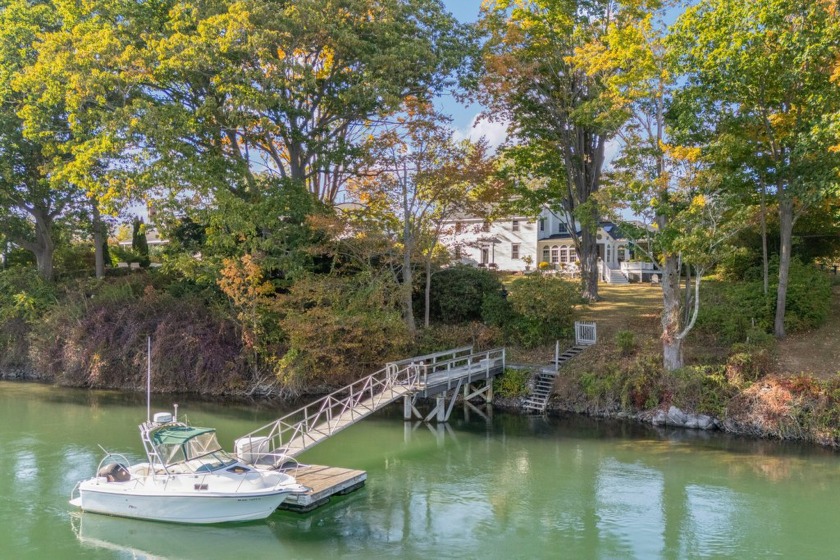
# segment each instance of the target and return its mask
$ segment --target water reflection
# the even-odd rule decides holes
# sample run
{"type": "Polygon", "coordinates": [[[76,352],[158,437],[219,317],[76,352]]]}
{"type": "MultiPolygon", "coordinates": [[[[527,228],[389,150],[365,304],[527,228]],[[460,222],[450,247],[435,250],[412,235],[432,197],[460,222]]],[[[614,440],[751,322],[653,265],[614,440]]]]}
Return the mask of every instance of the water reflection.
{"type": "Polygon", "coordinates": [[[81,544],[87,549],[104,549],[116,552],[131,558],[153,560],[206,560],[210,558],[235,558],[244,556],[254,558],[271,558],[284,555],[286,551],[281,543],[266,523],[241,525],[209,526],[178,525],[120,518],[88,513],[74,513],[70,516],[72,530],[81,544]]]}

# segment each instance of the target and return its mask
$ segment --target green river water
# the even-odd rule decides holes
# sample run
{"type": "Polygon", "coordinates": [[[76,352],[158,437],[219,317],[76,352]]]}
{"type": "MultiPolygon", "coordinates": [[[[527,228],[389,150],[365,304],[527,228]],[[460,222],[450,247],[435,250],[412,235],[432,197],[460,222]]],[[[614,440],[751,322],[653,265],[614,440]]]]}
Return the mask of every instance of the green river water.
{"type": "MultiPolygon", "coordinates": [[[[403,423],[399,406],[370,417],[299,457],[304,462],[361,469],[369,473],[366,487],[306,515],[279,511],[263,522],[215,526],[180,526],[78,513],[67,502],[75,482],[92,474],[102,455],[98,445],[139,460],[142,448],[136,426],[147,416],[143,396],[61,389],[42,385],[0,382],[0,559],[296,559],[579,558],[840,558],[840,455],[830,450],[677,430],[665,431],[639,425],[568,417],[546,418],[493,413],[486,418],[456,408],[448,428],[403,423]]],[[[169,410],[174,399],[192,424],[217,427],[222,445],[230,449],[234,438],[267,423],[283,412],[268,406],[223,405],[155,395],[153,410],[169,410]]]]}

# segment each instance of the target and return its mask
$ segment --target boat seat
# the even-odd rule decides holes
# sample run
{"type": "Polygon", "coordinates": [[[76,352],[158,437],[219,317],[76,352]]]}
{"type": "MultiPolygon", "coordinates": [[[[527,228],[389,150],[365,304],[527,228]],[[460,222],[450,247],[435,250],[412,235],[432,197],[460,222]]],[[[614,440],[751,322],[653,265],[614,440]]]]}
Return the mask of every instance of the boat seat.
{"type": "Polygon", "coordinates": [[[123,465],[118,463],[109,463],[99,469],[98,476],[106,478],[108,482],[125,482],[131,479],[131,474],[127,468],[123,465]]]}

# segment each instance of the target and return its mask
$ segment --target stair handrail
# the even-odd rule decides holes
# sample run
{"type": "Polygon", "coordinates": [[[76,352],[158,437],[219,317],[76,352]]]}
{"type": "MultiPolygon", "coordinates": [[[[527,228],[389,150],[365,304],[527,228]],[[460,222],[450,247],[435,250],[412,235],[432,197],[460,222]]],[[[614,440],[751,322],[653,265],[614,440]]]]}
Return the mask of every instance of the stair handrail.
{"type": "Polygon", "coordinates": [[[300,438],[304,449],[308,447],[307,443],[314,444],[320,440],[310,435],[314,433],[328,436],[332,434],[343,415],[349,413],[352,419],[357,413],[356,408],[367,398],[371,399],[373,407],[358,414],[359,418],[376,410],[375,397],[398,386],[414,389],[418,384],[419,369],[414,363],[400,367],[388,363],[383,369],[350,384],[238,438],[236,442],[245,441],[251,443],[252,455],[256,457],[251,463],[264,463],[266,458],[270,459],[273,466],[291,456],[287,453],[290,443],[300,438]],[[253,451],[255,443],[258,450],[253,451]]]}

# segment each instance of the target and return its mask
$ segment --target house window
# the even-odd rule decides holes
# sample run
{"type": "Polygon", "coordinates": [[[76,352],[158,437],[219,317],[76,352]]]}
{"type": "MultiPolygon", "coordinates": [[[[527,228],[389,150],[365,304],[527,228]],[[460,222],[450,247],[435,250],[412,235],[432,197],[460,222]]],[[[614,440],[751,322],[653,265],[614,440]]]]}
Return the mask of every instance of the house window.
{"type": "Polygon", "coordinates": [[[559,261],[559,247],[555,245],[551,247],[551,261],[549,261],[553,264],[557,264],[559,261]]]}
{"type": "Polygon", "coordinates": [[[561,263],[565,263],[569,262],[568,248],[566,246],[562,246],[560,249],[560,261],[561,263]]]}
{"type": "Polygon", "coordinates": [[[542,262],[549,262],[550,256],[549,248],[547,246],[543,248],[542,255],[542,262]]]}
{"type": "Polygon", "coordinates": [[[608,263],[612,262],[611,255],[612,251],[612,247],[610,245],[606,245],[606,260],[608,263]]]}
{"type": "Polygon", "coordinates": [[[489,232],[490,230],[490,225],[491,225],[489,221],[485,221],[482,226],[482,231],[485,232],[489,232]]]}
{"type": "Polygon", "coordinates": [[[513,232],[517,232],[520,231],[520,227],[519,220],[512,220],[512,230],[513,232]]]}
{"type": "Polygon", "coordinates": [[[461,247],[460,246],[456,246],[454,249],[454,258],[457,259],[461,259],[462,257],[461,247]]]}
{"type": "Polygon", "coordinates": [[[463,226],[463,225],[460,221],[455,223],[455,232],[458,233],[462,232],[463,226]]]}
{"type": "Polygon", "coordinates": [[[518,260],[520,257],[520,244],[512,244],[511,247],[511,258],[514,260],[518,260]]]}
{"type": "Polygon", "coordinates": [[[566,223],[562,222],[558,222],[558,233],[567,233],[568,229],[566,223]]]}
{"type": "Polygon", "coordinates": [[[541,232],[545,231],[545,218],[540,218],[539,221],[539,229],[541,232]]]}

